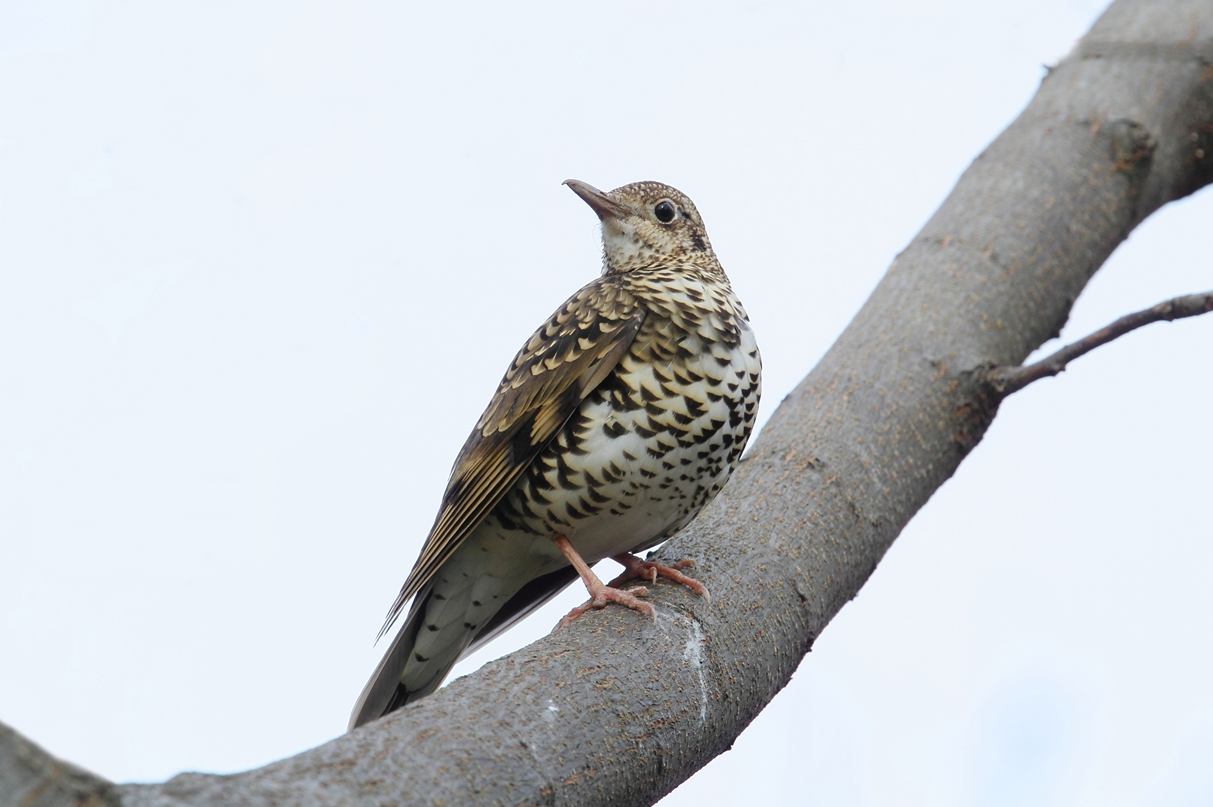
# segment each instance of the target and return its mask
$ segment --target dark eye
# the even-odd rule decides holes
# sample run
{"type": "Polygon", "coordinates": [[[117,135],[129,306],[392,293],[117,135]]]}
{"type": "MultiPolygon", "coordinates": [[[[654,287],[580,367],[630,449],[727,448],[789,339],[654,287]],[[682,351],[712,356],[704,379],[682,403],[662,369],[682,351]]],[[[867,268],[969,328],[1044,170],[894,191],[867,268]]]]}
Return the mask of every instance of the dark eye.
{"type": "Polygon", "coordinates": [[[654,208],[654,214],[658,221],[664,224],[670,223],[676,217],[676,209],[673,203],[668,200],[661,200],[654,208]]]}

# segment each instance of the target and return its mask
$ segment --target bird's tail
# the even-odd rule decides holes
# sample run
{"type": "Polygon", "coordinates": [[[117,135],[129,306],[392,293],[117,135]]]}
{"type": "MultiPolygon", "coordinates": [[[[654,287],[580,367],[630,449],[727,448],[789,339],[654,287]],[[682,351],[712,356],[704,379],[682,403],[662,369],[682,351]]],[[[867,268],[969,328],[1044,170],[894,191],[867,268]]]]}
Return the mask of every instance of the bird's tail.
{"type": "Polygon", "coordinates": [[[405,667],[416,645],[417,635],[425,616],[425,606],[431,594],[427,589],[415,597],[405,622],[364,688],[355,705],[348,726],[350,730],[376,719],[412,701],[428,695],[437,689],[461,655],[462,647],[449,654],[449,660],[426,665],[426,675],[423,681],[412,681],[409,688],[402,680],[405,667]]]}
{"type": "Polygon", "coordinates": [[[573,567],[565,566],[528,582],[480,626],[465,622],[468,607],[482,605],[472,601],[473,586],[448,587],[436,593],[431,585],[415,597],[404,624],[363,690],[354,708],[349,724],[350,731],[435,691],[458,661],[480,647],[547,602],[579,575],[573,567]],[[420,636],[424,624],[430,632],[420,636]]]}

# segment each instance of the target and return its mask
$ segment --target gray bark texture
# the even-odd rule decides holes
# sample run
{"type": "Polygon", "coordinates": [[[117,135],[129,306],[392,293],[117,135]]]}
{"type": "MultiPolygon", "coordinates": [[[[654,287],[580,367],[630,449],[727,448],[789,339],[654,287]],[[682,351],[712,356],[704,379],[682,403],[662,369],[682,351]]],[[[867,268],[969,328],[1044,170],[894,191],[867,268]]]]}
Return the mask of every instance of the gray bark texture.
{"type": "Polygon", "coordinates": [[[1002,399],[988,373],[999,366],[1014,366],[1061,329],[1077,296],[1112,251],[1145,216],[1213,180],[1213,3],[1208,0],[1116,0],[1069,56],[1049,72],[1029,106],[971,165],[940,209],[907,247],[831,350],[779,407],[720,498],[659,553],[663,558],[692,558],[712,595],[710,604],[674,584],[654,588],[657,624],[623,608],[609,608],[451,684],[425,700],[324,745],[256,770],[225,776],[186,773],[160,784],[113,786],[55,760],[13,733],[0,733],[0,804],[247,805],[589,805],[652,804],[724,750],[788,681],[820,632],[861,587],[901,530],[981,439],[1002,399]]]}

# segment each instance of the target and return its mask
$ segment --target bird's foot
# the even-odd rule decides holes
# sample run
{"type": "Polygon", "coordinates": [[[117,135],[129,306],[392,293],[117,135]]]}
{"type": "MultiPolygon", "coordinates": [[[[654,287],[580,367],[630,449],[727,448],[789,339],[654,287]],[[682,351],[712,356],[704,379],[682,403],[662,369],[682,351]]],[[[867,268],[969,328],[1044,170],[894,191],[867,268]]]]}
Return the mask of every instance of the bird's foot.
{"type": "Polygon", "coordinates": [[[638,598],[648,593],[644,586],[638,586],[623,590],[606,585],[598,581],[596,586],[586,583],[592,597],[589,601],[571,610],[558,624],[554,630],[559,630],[569,624],[582,614],[591,609],[600,609],[605,607],[612,601],[652,617],[656,623],[655,610],[652,605],[638,598]]]}
{"type": "Polygon", "coordinates": [[[656,623],[656,613],[652,605],[637,598],[647,594],[647,588],[639,586],[624,590],[603,583],[572,546],[566,536],[556,535],[551,539],[578,572],[591,597],[589,601],[571,611],[559,622],[554,631],[561,629],[590,609],[601,609],[612,601],[652,617],[656,623]]]}
{"type": "Polygon", "coordinates": [[[680,583],[704,598],[710,605],[710,595],[705,586],[696,580],[685,575],[679,570],[695,566],[695,561],[687,559],[680,560],[672,565],[668,565],[641,559],[629,553],[624,553],[611,558],[625,567],[625,571],[606,585],[613,587],[637,579],[642,579],[654,584],[659,576],[680,583]]]}

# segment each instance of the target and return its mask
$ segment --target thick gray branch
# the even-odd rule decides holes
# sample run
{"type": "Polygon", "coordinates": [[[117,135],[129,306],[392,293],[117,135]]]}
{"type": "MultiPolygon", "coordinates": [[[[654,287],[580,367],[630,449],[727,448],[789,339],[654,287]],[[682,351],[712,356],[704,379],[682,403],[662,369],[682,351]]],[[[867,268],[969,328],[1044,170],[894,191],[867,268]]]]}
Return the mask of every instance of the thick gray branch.
{"type": "Polygon", "coordinates": [[[16,806],[25,807],[118,807],[121,803],[118,787],[74,766],[59,760],[6,726],[0,723],[0,807],[16,806]]]}
{"type": "Polygon", "coordinates": [[[229,776],[186,774],[156,785],[124,785],[118,789],[125,805],[552,804],[646,804],[656,801],[725,749],[783,686],[830,619],[854,596],[904,526],[977,444],[994,416],[1000,396],[986,378],[991,367],[1019,365],[1032,350],[1058,333],[1080,291],[1120,241],[1152,211],[1207,184],[1213,176],[1213,8],[1208,0],[1117,0],[1099,20],[1078,50],[1049,73],[1025,112],[970,166],[941,208],[895,262],[864,307],[822,361],[781,405],[722,497],[661,554],[697,560],[697,574],[714,594],[710,605],[675,585],[655,586],[659,624],[619,608],[588,615],[570,628],[494,663],[409,708],[318,748],[256,770],[229,776]]]}
{"type": "Polygon", "coordinates": [[[1108,325],[1032,364],[1018,367],[997,367],[989,371],[988,379],[996,391],[1006,397],[1043,378],[1056,376],[1065,370],[1069,363],[1094,349],[1148,324],[1197,316],[1213,311],[1213,291],[1173,298],[1146,309],[1121,317],[1108,325]]]}

